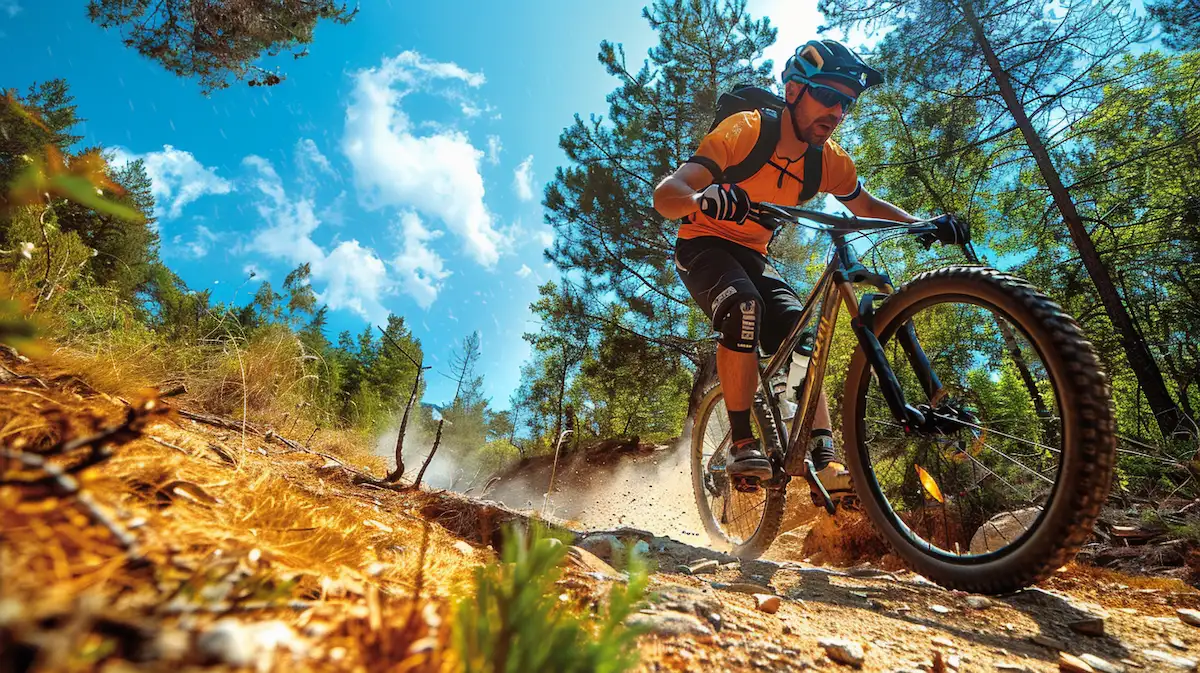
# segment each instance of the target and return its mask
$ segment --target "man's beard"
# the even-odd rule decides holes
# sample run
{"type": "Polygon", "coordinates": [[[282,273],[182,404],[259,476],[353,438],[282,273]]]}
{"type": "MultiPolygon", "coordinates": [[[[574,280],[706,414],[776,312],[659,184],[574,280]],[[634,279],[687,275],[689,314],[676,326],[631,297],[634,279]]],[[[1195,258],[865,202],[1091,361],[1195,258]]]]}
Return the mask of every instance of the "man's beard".
{"type": "Polygon", "coordinates": [[[827,142],[838,123],[837,117],[831,116],[826,116],[818,118],[803,128],[798,127],[796,109],[804,92],[802,90],[793,103],[787,104],[793,132],[796,137],[809,145],[822,146],[827,142]],[[817,125],[823,123],[828,125],[828,134],[818,137],[817,125]]]}
{"type": "Polygon", "coordinates": [[[798,128],[793,119],[793,127],[800,139],[811,145],[822,146],[829,140],[838,123],[836,118],[832,117],[821,117],[802,128],[798,128]]]}

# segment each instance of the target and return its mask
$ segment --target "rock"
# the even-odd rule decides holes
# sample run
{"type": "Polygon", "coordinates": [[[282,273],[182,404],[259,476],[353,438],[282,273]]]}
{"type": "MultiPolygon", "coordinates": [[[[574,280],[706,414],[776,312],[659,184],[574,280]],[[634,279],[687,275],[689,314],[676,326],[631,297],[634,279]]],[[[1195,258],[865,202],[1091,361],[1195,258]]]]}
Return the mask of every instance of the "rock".
{"type": "Polygon", "coordinates": [[[625,558],[625,546],[615,535],[607,534],[587,536],[578,542],[578,546],[603,560],[611,562],[615,559],[625,558]]]}
{"type": "Polygon", "coordinates": [[[469,558],[474,555],[474,548],[467,542],[460,540],[455,542],[452,546],[463,555],[469,558]]]}
{"type": "Polygon", "coordinates": [[[930,668],[931,673],[957,673],[960,665],[959,657],[952,655],[947,656],[940,650],[934,650],[930,668]]]}
{"type": "Polygon", "coordinates": [[[1200,610],[1190,609],[1177,609],[1177,614],[1181,621],[1188,625],[1200,627],[1200,610]]]}
{"type": "Polygon", "coordinates": [[[861,668],[866,658],[861,644],[848,640],[836,638],[823,638],[818,641],[818,645],[824,649],[828,657],[834,661],[852,666],[856,668],[861,668]]]}
{"type": "Polygon", "coordinates": [[[1013,673],[1034,673],[1034,671],[1026,666],[1018,663],[1008,662],[999,662],[994,665],[997,670],[1013,673]]]}
{"type": "Polygon", "coordinates": [[[580,547],[574,546],[570,546],[567,550],[567,557],[570,564],[580,570],[590,573],[598,573],[609,578],[616,578],[620,575],[613,567],[592,553],[580,547]]]}
{"type": "Polygon", "coordinates": [[[1067,673],[1095,673],[1095,669],[1087,663],[1079,658],[1066,652],[1060,652],[1058,662],[1060,672],[1067,673]]]}
{"type": "Polygon", "coordinates": [[[970,608],[978,610],[983,610],[993,607],[994,603],[985,596],[972,595],[966,597],[965,601],[970,608]]]}
{"type": "Polygon", "coordinates": [[[746,582],[725,583],[719,582],[710,582],[712,588],[723,591],[748,594],[751,595],[758,593],[762,593],[764,589],[769,590],[771,589],[765,586],[746,582]]]}
{"type": "Polygon", "coordinates": [[[718,613],[714,612],[706,615],[706,619],[712,626],[714,631],[721,631],[723,624],[722,616],[718,613]]]}
{"type": "Polygon", "coordinates": [[[706,618],[712,614],[720,614],[723,606],[720,601],[713,596],[695,588],[679,585],[666,585],[656,590],[655,604],[662,609],[692,614],[706,618]]]}
{"type": "Polygon", "coordinates": [[[1101,617],[1091,617],[1074,621],[1068,624],[1069,628],[1077,633],[1095,637],[1103,637],[1105,634],[1105,620],[1101,617]]]}
{"type": "Polygon", "coordinates": [[[953,642],[947,638],[939,636],[930,640],[933,645],[949,649],[953,649],[955,646],[953,642]]]}
{"type": "Polygon", "coordinates": [[[244,624],[235,619],[225,618],[216,622],[197,636],[195,646],[200,659],[207,664],[223,664],[238,667],[254,665],[261,670],[270,670],[273,654],[279,648],[289,649],[293,654],[300,654],[307,648],[289,625],[277,620],[244,624]]]}
{"type": "Polygon", "coordinates": [[[938,614],[947,614],[951,612],[950,608],[942,605],[936,604],[929,605],[929,609],[938,614]]]}
{"type": "Polygon", "coordinates": [[[1164,664],[1172,669],[1192,671],[1197,665],[1197,662],[1191,659],[1180,657],[1170,653],[1158,650],[1150,649],[1142,650],[1142,655],[1152,661],[1164,664]]]}
{"type": "Polygon", "coordinates": [[[1187,650],[1188,646],[1178,638],[1171,635],[1168,639],[1168,643],[1173,647],[1180,650],[1187,650]]]}
{"type": "Polygon", "coordinates": [[[977,529],[971,540],[969,548],[971,553],[976,554],[1001,549],[1022,535],[1036,519],[1042,511],[1040,507],[1031,507],[1010,512],[1003,512],[994,516],[977,529]]]}
{"type": "Polygon", "coordinates": [[[1078,657],[1092,667],[1097,673],[1124,673],[1124,667],[1112,663],[1100,657],[1086,652],[1078,657]]]}
{"type": "Polygon", "coordinates": [[[1068,649],[1067,644],[1062,641],[1043,634],[1038,634],[1031,637],[1029,641],[1055,650],[1064,651],[1068,649]]]}
{"type": "Polygon", "coordinates": [[[690,574],[696,575],[704,573],[708,573],[715,572],[720,565],[718,561],[711,559],[704,559],[693,562],[689,567],[690,574]]]}
{"type": "Polygon", "coordinates": [[[680,574],[689,575],[693,574],[689,566],[684,564],[680,564],[676,566],[676,572],[680,574]]]}
{"type": "Polygon", "coordinates": [[[645,629],[650,632],[666,636],[707,636],[712,635],[712,630],[693,615],[672,611],[661,611],[649,614],[643,613],[638,613],[631,616],[626,620],[626,624],[631,627],[645,629]]]}
{"type": "Polygon", "coordinates": [[[756,602],[756,609],[769,614],[774,614],[778,611],[780,604],[780,597],[775,595],[763,594],[754,594],[753,596],[756,602]]]}
{"type": "Polygon", "coordinates": [[[640,540],[633,545],[633,552],[639,556],[646,559],[650,554],[650,545],[644,540],[640,540]]]}

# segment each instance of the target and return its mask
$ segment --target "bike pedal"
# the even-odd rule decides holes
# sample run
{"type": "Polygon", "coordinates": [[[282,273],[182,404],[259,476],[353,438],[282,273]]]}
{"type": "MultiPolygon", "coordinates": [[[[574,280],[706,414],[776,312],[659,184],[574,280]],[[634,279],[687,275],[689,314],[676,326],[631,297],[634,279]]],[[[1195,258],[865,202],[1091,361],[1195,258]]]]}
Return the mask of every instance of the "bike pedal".
{"type": "MultiPolygon", "coordinates": [[[[830,493],[830,500],[836,509],[858,512],[861,511],[861,503],[856,494],[850,493],[830,493]]],[[[814,506],[820,507],[824,507],[824,500],[821,495],[810,491],[810,498],[814,506]]]]}
{"type": "Polygon", "coordinates": [[[756,477],[733,477],[732,485],[735,490],[742,493],[756,493],[760,488],[760,480],[756,477]]]}

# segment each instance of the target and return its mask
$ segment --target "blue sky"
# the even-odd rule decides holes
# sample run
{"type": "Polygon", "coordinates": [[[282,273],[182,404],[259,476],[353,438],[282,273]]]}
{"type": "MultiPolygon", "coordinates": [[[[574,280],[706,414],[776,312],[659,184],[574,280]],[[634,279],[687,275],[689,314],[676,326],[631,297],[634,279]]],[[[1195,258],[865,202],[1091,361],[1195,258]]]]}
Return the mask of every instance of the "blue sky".
{"type": "MultiPolygon", "coordinates": [[[[313,287],[330,307],[330,334],[383,323],[388,311],[405,317],[435,369],[442,371],[464,334],[481,331],[486,394],[497,408],[506,408],[529,350],[520,333],[537,329],[528,308],[539,284],[558,275],[542,257],[552,235],[539,206],[544,183],[564,160],[556,141],[575,113],[606,112],[605,96],[616,84],[595,59],[601,39],[623,43],[634,66],[655,40],[640,14],[644,0],[413,3],[390,0],[364,1],[358,18],[347,26],[320,24],[306,59],[278,59],[288,78],[271,89],[236,84],[205,99],[195,82],[177,78],[122,45],[116,31],[105,32],[87,20],[84,0],[0,0],[0,61],[5,63],[3,87],[24,90],[31,82],[66,77],[85,123],[79,130],[86,144],[109,147],[119,159],[144,158],[154,180],[164,260],[194,289],[211,288],[216,300],[245,303],[265,278],[278,288],[287,272],[303,261],[313,264],[313,287]]],[[[779,43],[766,54],[779,62],[820,24],[814,1],[754,0],[750,12],[771,17],[780,30],[779,43]]],[[[445,403],[453,393],[453,382],[433,376],[425,400],[445,403]]]]}

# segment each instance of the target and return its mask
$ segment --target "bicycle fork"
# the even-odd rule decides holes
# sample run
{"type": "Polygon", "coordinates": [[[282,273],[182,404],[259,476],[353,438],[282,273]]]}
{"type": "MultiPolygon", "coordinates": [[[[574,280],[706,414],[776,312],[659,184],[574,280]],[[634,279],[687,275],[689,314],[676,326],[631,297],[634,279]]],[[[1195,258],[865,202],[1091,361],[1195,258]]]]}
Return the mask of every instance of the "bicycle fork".
{"type": "MultiPolygon", "coordinates": [[[[883,396],[893,417],[902,425],[905,433],[909,434],[926,424],[927,419],[924,413],[906,402],[903,391],[886,357],[881,344],[875,334],[875,301],[880,295],[868,292],[860,300],[857,313],[851,320],[851,326],[877,379],[883,396]]],[[[913,323],[907,320],[895,335],[928,399],[930,407],[936,404],[943,391],[941,383],[917,339],[913,323]]]]}

